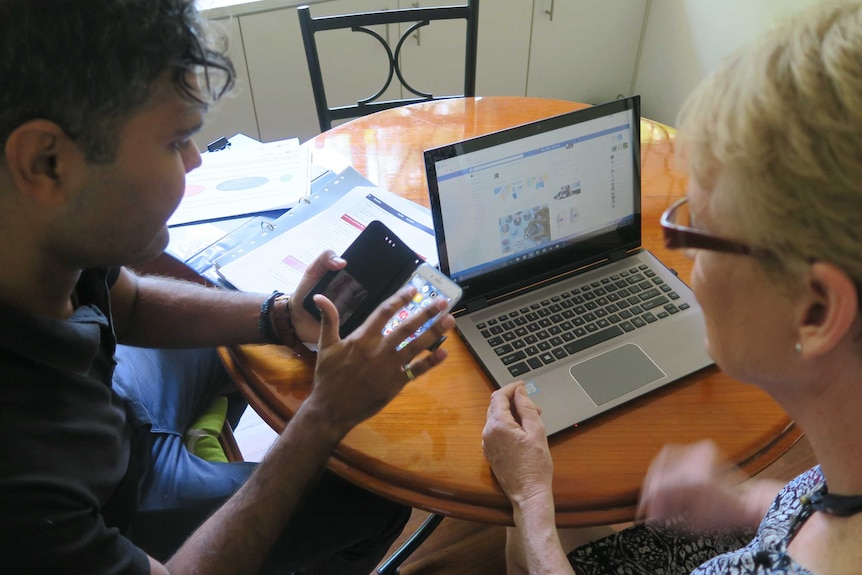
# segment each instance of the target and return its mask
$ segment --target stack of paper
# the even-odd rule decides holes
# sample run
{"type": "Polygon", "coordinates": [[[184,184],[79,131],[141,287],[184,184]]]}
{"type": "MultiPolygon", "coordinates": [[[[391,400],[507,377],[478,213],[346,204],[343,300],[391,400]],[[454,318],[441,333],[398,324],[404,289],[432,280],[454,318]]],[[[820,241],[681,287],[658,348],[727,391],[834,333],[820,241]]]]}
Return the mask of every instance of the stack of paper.
{"type": "Polygon", "coordinates": [[[300,145],[297,138],[264,144],[245,138],[241,138],[242,145],[202,154],[202,165],[187,175],[185,195],[178,208],[168,222],[170,226],[289,208],[308,195],[310,180],[308,147],[300,145]]]}

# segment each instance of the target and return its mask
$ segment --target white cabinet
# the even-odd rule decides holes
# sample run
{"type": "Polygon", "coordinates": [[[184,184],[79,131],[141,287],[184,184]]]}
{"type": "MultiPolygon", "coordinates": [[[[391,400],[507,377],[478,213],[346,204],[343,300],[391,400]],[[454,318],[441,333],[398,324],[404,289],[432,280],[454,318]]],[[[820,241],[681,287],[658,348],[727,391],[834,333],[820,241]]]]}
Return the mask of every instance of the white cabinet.
{"type": "MultiPolygon", "coordinates": [[[[378,39],[367,33],[338,30],[316,34],[316,40],[329,106],[354,104],[359,100],[371,97],[384,87],[389,72],[388,59],[385,48],[378,39]]],[[[339,0],[311,6],[311,12],[314,17],[392,9],[397,8],[397,0],[339,0]]],[[[393,51],[398,32],[391,25],[368,27],[389,43],[393,51]]],[[[400,99],[402,91],[395,76],[386,90],[377,100],[400,99]]],[[[300,58],[304,64],[306,59],[300,40],[300,58]]],[[[302,78],[310,84],[307,69],[302,78]]],[[[294,10],[293,18],[297,18],[294,10]]]]}
{"type": "Polygon", "coordinates": [[[477,65],[477,96],[525,96],[530,46],[533,0],[482,0],[479,12],[480,16],[477,65]]]}
{"type": "MultiPolygon", "coordinates": [[[[530,23],[533,0],[482,0],[479,7],[479,29],[478,34],[476,95],[525,95],[530,36],[530,23]]],[[[402,66],[407,82],[420,91],[442,95],[463,93],[465,25],[463,20],[446,22],[437,22],[421,28],[406,41],[402,49],[402,66]]],[[[444,0],[400,0],[400,8],[452,5],[444,0]]],[[[402,97],[410,97],[410,93],[405,89],[402,97]]]]}
{"type": "Polygon", "coordinates": [[[528,96],[556,98],[592,103],[600,103],[631,92],[647,4],[647,0],[534,0],[532,34],[526,92],[528,96]]]}
{"type": "Polygon", "coordinates": [[[296,12],[292,7],[282,10],[246,15],[239,18],[246,60],[252,89],[260,139],[265,142],[297,136],[303,141],[319,131],[296,12]]]}
{"type": "MultiPolygon", "coordinates": [[[[648,0],[482,0],[480,7],[476,92],[478,96],[525,95],[595,103],[630,94],[648,0]]],[[[247,13],[226,21],[231,33],[231,53],[238,72],[238,91],[215,108],[200,142],[240,131],[266,142],[295,136],[304,141],[320,133],[295,5],[254,13],[247,13]]],[[[387,59],[379,42],[366,34],[342,30],[316,36],[330,105],[344,105],[375,94],[384,84],[388,73],[387,59]]],[[[400,67],[408,83],[418,90],[440,95],[462,93],[463,81],[465,23],[461,21],[437,22],[422,28],[403,43],[400,67]]],[[[314,16],[375,10],[452,4],[451,0],[337,0],[313,3],[311,10],[314,16]]],[[[375,29],[394,49],[401,32],[382,25],[375,29]]],[[[381,99],[409,97],[395,79],[381,99]]]]}
{"type": "MultiPolygon", "coordinates": [[[[464,85],[464,73],[466,22],[462,20],[432,22],[417,29],[404,40],[400,53],[400,68],[406,82],[417,91],[437,95],[462,94],[464,85]]],[[[399,9],[447,5],[447,3],[432,0],[400,0],[399,9]]],[[[391,42],[394,51],[399,38],[410,28],[412,24],[401,24],[397,34],[392,35],[391,42]]],[[[403,87],[401,97],[405,98],[418,97],[403,87]]]]}
{"type": "MultiPolygon", "coordinates": [[[[240,16],[239,21],[260,138],[267,141],[296,136],[304,141],[320,132],[295,8],[289,8],[240,16]]],[[[525,91],[532,0],[484,0],[480,7],[478,50],[477,95],[523,95],[525,91]]],[[[376,93],[383,85],[388,74],[387,59],[379,42],[367,34],[345,31],[319,34],[317,40],[330,105],[347,104],[376,93]]],[[[406,40],[402,49],[402,71],[409,84],[418,90],[439,94],[462,93],[465,24],[461,21],[433,23],[406,40]]],[[[450,4],[445,0],[376,0],[337,0],[313,5],[311,9],[314,16],[413,6],[417,4],[425,6],[450,4]]],[[[393,82],[381,99],[409,97],[393,77],[393,82]]],[[[375,29],[388,40],[393,51],[401,34],[385,26],[375,29]]]]}
{"type": "MultiPolygon", "coordinates": [[[[251,81],[254,87],[254,99],[261,139],[267,141],[293,136],[305,140],[319,133],[319,129],[296,9],[292,7],[274,11],[247,15],[240,18],[243,40],[251,81]]],[[[329,103],[333,106],[347,104],[374,94],[384,85],[388,72],[387,60],[383,46],[374,38],[367,34],[347,31],[332,31],[316,36],[329,103]]],[[[334,2],[315,4],[311,9],[314,16],[339,14],[392,8],[394,0],[339,0],[334,2]]],[[[399,98],[401,93],[398,82],[394,80],[381,99],[399,98]]],[[[391,37],[394,33],[382,26],[372,28],[384,38],[391,37]]]]}

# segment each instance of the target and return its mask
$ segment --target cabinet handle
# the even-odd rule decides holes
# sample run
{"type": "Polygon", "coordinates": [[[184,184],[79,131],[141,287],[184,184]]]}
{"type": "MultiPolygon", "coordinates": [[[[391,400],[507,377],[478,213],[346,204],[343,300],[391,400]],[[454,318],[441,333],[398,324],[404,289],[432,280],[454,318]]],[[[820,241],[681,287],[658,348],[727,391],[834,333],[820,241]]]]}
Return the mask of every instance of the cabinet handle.
{"type": "Polygon", "coordinates": [[[553,21],[554,10],[555,0],[550,0],[549,8],[545,10],[545,15],[546,13],[549,17],[549,21],[553,21]]]}
{"type": "MultiPolygon", "coordinates": [[[[416,40],[416,44],[417,46],[421,46],[421,28],[418,28],[414,34],[415,35],[413,35],[416,40]]],[[[421,4],[417,1],[412,3],[412,7],[415,8],[419,8],[421,4]]]]}
{"type": "MultiPolygon", "coordinates": [[[[385,27],[385,37],[386,43],[387,45],[391,45],[390,38],[390,24],[386,24],[385,27]]],[[[380,11],[385,11],[389,10],[389,6],[385,6],[380,9],[380,11]]]]}

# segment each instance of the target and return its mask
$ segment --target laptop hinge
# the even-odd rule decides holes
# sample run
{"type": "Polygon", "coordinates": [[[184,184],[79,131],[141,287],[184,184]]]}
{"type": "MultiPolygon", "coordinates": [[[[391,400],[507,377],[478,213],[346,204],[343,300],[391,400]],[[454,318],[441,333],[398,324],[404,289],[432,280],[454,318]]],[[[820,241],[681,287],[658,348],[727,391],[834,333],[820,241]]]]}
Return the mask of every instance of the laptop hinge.
{"type": "Polygon", "coordinates": [[[465,313],[471,313],[489,306],[486,298],[476,298],[465,303],[464,307],[465,313]]]}
{"type": "Polygon", "coordinates": [[[615,262],[620,260],[624,258],[629,255],[629,252],[624,249],[620,249],[615,251],[614,251],[609,254],[608,259],[611,262],[615,262]]]}

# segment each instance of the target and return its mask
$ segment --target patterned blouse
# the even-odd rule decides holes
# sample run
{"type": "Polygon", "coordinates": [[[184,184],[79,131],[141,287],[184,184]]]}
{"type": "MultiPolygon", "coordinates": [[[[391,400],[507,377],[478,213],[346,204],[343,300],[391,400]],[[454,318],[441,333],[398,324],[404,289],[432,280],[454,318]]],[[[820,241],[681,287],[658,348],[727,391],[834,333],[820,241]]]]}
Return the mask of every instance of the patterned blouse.
{"type": "Polygon", "coordinates": [[[815,490],[824,480],[820,467],[816,466],[794,479],[781,490],[763,520],[753,540],[746,546],[736,551],[723,554],[708,561],[693,571],[691,575],[711,575],[715,574],[814,575],[787,556],[788,545],[804,523],[811,515],[813,511],[810,504],[803,504],[800,499],[815,490]]]}
{"type": "Polygon", "coordinates": [[[814,575],[787,556],[787,548],[793,537],[812,513],[811,503],[802,503],[801,498],[811,493],[824,482],[820,467],[816,466],[795,478],[780,491],[761,523],[756,533],[709,533],[694,537],[677,532],[664,525],[640,524],[574,550],[568,555],[571,565],[579,575],[735,575],[814,575]]]}

